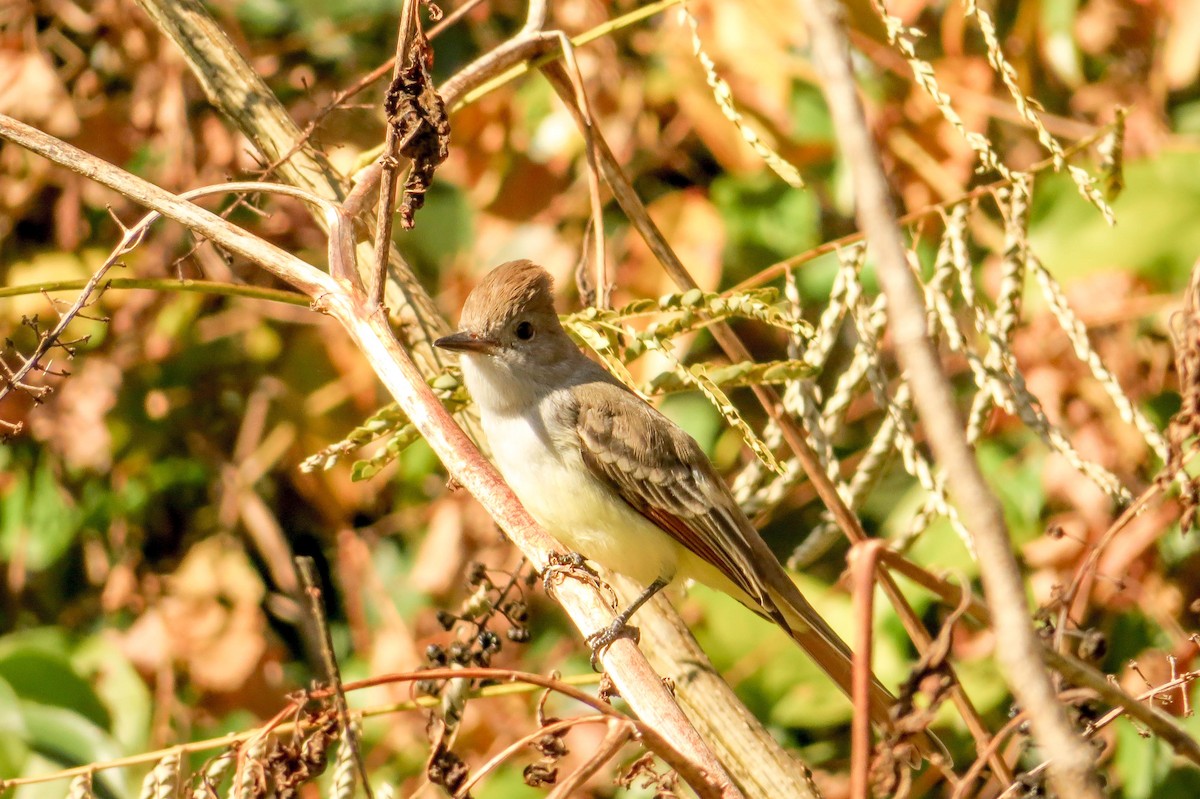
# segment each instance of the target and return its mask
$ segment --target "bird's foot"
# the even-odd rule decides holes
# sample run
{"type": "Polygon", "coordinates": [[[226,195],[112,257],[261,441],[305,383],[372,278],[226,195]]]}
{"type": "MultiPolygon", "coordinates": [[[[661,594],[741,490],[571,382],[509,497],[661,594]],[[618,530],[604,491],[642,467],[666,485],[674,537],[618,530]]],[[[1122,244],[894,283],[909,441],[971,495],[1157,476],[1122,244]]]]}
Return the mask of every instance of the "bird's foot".
{"type": "MultiPolygon", "coordinates": [[[[598,590],[606,591],[612,596],[612,590],[589,564],[584,556],[576,552],[570,552],[564,555],[552,553],[542,574],[543,583],[548,591],[552,592],[555,587],[563,580],[569,577],[575,578],[593,586],[598,590]]],[[[615,605],[615,595],[611,603],[615,605]]]]}
{"type": "Polygon", "coordinates": [[[549,555],[546,572],[557,571],[568,571],[579,570],[593,577],[598,577],[597,573],[587,562],[586,558],[580,553],[571,551],[564,554],[553,552],[549,555]]]}
{"type": "Polygon", "coordinates": [[[640,631],[638,627],[628,624],[628,616],[617,616],[610,625],[588,636],[586,642],[591,652],[590,661],[592,669],[598,672],[602,670],[599,659],[604,650],[619,638],[630,638],[636,644],[640,642],[640,631]]]}

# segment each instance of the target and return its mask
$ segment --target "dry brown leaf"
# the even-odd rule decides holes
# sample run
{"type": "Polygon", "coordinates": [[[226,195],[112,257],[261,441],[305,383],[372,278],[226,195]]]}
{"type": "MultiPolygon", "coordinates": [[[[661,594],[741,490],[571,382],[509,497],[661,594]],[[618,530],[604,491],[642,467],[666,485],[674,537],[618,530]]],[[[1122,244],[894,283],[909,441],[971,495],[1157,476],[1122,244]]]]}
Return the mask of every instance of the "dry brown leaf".
{"type": "Polygon", "coordinates": [[[433,504],[426,534],[421,540],[411,572],[411,581],[414,589],[433,596],[443,596],[451,592],[461,583],[467,552],[464,544],[463,509],[460,502],[442,501],[433,504]]]}
{"type": "Polygon", "coordinates": [[[260,668],[267,654],[267,622],[262,609],[265,587],[241,548],[228,537],[218,536],[201,541],[191,548],[176,572],[165,581],[165,593],[121,638],[122,647],[133,663],[145,673],[155,673],[165,666],[175,664],[184,669],[198,689],[215,693],[233,693],[239,691],[260,668]]]}
{"type": "Polygon", "coordinates": [[[1163,45],[1162,68],[1168,88],[1172,90],[1181,90],[1194,84],[1200,71],[1200,3],[1184,1],[1164,5],[1171,19],[1163,32],[1165,39],[1163,45]]]}
{"type": "Polygon", "coordinates": [[[58,137],[72,137],[80,131],[80,120],[73,107],[67,90],[47,57],[41,51],[0,48],[0,112],[6,114],[58,137]]]}
{"type": "Polygon", "coordinates": [[[110,468],[112,460],[112,443],[105,417],[116,403],[117,392],[123,381],[123,374],[114,362],[95,358],[84,358],[72,365],[72,378],[63,381],[41,412],[30,416],[31,433],[59,454],[72,469],[104,472],[110,468]]]}

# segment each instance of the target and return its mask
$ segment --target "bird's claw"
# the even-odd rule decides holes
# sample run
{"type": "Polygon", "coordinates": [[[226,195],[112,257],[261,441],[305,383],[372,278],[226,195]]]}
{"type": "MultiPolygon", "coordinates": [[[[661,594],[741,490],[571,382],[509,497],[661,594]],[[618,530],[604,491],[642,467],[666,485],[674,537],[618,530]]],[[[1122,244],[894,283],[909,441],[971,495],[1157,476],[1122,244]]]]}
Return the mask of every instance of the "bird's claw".
{"type": "Polygon", "coordinates": [[[568,572],[581,572],[594,578],[598,576],[595,570],[588,564],[586,558],[579,552],[569,552],[562,554],[553,551],[549,556],[546,571],[559,573],[568,572]]]}
{"type": "Polygon", "coordinates": [[[548,591],[553,592],[555,587],[564,579],[572,577],[592,586],[599,590],[607,589],[611,594],[611,589],[602,581],[597,573],[587,562],[586,558],[579,553],[571,552],[564,555],[552,553],[542,574],[543,583],[548,591]]]}
{"type": "Polygon", "coordinates": [[[628,624],[625,619],[617,618],[608,626],[588,636],[586,642],[591,651],[590,662],[592,669],[598,672],[602,671],[599,659],[604,650],[619,638],[629,638],[636,644],[640,642],[640,631],[638,627],[628,624]]]}

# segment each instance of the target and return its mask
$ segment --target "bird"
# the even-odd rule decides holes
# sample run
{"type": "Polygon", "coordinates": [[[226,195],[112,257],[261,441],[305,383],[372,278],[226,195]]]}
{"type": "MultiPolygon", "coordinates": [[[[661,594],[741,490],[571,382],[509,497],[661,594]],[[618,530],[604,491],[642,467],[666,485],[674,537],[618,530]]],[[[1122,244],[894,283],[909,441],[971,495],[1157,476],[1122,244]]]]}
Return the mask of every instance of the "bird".
{"type": "MultiPolygon", "coordinates": [[[[852,677],[852,651],[807,601],[741,508],[702,448],[691,436],[585,354],[570,340],[555,310],[553,280],[547,271],[527,259],[503,263],[487,274],[465,300],[458,332],[435,341],[437,347],[459,353],[463,382],[474,401],[495,466],[530,515],[568,550],[638,583],[645,589],[611,624],[588,638],[595,654],[623,633],[637,609],[661,588],[690,579],[732,596],[753,612],[778,624],[849,697],[852,677]]],[[[873,723],[887,728],[895,699],[872,674],[869,708],[873,723]]]]}

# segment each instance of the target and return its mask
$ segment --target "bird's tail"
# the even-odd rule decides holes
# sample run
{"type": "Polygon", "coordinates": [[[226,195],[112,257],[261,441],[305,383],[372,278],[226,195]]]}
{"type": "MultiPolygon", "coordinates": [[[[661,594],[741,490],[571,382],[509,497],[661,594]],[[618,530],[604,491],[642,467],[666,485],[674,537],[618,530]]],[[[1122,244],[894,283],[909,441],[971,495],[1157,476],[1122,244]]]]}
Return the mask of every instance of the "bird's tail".
{"type": "MultiPolygon", "coordinates": [[[[848,697],[852,698],[853,665],[851,649],[806,600],[789,578],[782,591],[773,585],[769,592],[789,634],[848,697]]],[[[872,723],[885,730],[891,730],[895,725],[892,710],[897,701],[872,672],[871,676],[868,709],[872,723]]],[[[949,766],[953,761],[945,745],[932,733],[927,730],[914,735],[908,740],[924,758],[939,760],[949,766]]]]}
{"type": "MultiPolygon", "coordinates": [[[[793,639],[838,686],[847,696],[852,698],[852,681],[853,677],[852,654],[849,647],[804,598],[797,589],[790,592],[770,591],[776,607],[786,623],[785,629],[793,639]]],[[[884,728],[891,727],[890,711],[897,701],[872,672],[869,699],[869,712],[873,723],[884,728]]]]}

